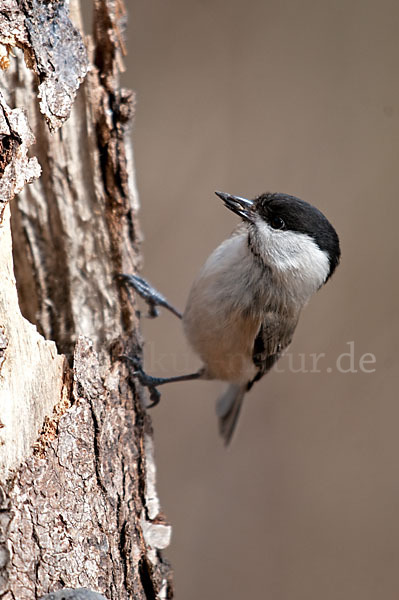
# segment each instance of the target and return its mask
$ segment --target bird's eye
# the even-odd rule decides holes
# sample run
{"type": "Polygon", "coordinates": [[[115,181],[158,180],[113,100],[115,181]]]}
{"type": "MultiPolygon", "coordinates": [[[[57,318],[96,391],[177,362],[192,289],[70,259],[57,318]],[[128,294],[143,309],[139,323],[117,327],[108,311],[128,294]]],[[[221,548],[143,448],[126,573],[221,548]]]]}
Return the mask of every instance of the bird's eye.
{"type": "Polygon", "coordinates": [[[284,229],[285,227],[285,223],[283,219],[280,217],[275,215],[271,217],[270,222],[270,226],[275,229],[279,230],[280,229],[284,229]]]}

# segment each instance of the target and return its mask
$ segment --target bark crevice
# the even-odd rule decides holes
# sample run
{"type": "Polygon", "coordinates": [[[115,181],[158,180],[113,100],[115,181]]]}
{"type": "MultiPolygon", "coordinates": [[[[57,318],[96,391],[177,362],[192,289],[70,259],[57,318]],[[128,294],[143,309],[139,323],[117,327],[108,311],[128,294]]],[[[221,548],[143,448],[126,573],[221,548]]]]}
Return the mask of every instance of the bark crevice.
{"type": "MultiPolygon", "coordinates": [[[[140,231],[137,218],[138,204],[129,134],[134,108],[133,93],[120,89],[119,76],[123,51],[122,33],[125,16],[122,0],[94,0],[96,31],[87,53],[83,47],[82,36],[69,19],[67,0],[50,3],[37,0],[5,0],[0,11],[0,48],[14,49],[15,57],[9,54],[9,68],[0,75],[0,279],[0,482],[4,489],[4,500],[0,507],[0,596],[6,599],[31,600],[66,587],[76,589],[76,599],[87,587],[113,600],[171,597],[171,569],[160,553],[170,542],[170,526],[161,516],[156,490],[151,421],[142,403],[143,392],[119,355],[141,351],[141,339],[135,307],[115,276],[121,272],[134,272],[140,261],[140,231]],[[10,200],[12,216],[13,244],[10,229],[10,200]]],[[[71,3],[77,16],[77,1],[71,3]]]]}

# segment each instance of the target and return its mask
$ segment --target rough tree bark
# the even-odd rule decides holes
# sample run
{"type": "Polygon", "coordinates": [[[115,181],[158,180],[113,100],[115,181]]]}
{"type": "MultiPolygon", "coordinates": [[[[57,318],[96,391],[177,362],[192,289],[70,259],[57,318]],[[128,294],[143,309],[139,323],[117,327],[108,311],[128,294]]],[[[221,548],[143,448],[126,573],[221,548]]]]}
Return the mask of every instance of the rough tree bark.
{"type": "Polygon", "coordinates": [[[169,543],[170,529],[161,512],[156,492],[151,423],[143,405],[146,396],[119,357],[123,353],[141,353],[137,313],[114,275],[136,270],[140,260],[136,194],[128,130],[133,112],[133,93],[120,88],[119,75],[123,51],[123,24],[126,17],[123,0],[94,0],[94,38],[81,38],[78,1],[71,2],[71,15],[68,0],[2,0],[0,10],[0,170],[0,598],[30,600],[64,588],[89,588],[111,600],[172,598],[171,572],[160,551],[169,543]]]}

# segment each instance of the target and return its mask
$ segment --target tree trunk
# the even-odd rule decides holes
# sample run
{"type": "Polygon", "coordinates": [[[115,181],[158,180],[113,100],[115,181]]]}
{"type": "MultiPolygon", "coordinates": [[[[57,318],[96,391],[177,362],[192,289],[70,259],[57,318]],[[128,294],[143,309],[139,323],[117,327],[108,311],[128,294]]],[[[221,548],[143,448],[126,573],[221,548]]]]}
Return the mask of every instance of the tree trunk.
{"type": "Polygon", "coordinates": [[[120,88],[119,77],[123,52],[123,23],[126,16],[122,0],[94,0],[94,37],[82,41],[78,1],[72,2],[69,16],[67,0],[4,0],[0,7],[0,129],[0,583],[0,598],[30,600],[64,588],[90,588],[111,600],[172,598],[171,572],[160,551],[169,543],[170,529],[161,513],[156,493],[151,424],[143,404],[146,397],[120,354],[141,355],[137,313],[115,275],[136,270],[140,262],[137,217],[138,206],[128,129],[133,113],[133,93],[120,88]]]}

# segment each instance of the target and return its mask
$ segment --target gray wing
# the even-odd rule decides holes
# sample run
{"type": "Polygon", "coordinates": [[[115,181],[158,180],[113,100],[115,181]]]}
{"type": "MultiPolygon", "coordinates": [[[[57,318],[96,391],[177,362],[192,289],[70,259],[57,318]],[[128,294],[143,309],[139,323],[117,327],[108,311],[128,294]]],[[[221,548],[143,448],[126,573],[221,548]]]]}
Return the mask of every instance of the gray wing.
{"type": "Polygon", "coordinates": [[[277,313],[269,312],[265,316],[254,341],[253,352],[253,362],[257,368],[257,372],[254,378],[246,385],[234,384],[230,384],[225,392],[219,399],[217,405],[217,412],[219,419],[219,431],[226,445],[230,442],[238,420],[245,392],[251,389],[252,385],[268,372],[291,342],[299,318],[299,314],[286,316],[282,319],[277,313]]]}
{"type": "Polygon", "coordinates": [[[291,342],[299,317],[299,313],[283,318],[277,313],[267,312],[254,341],[253,354],[253,361],[258,370],[254,378],[248,383],[247,390],[251,389],[252,385],[267,373],[274,365],[291,342]]]}
{"type": "Polygon", "coordinates": [[[243,399],[246,391],[250,390],[254,383],[269,371],[290,343],[298,321],[299,313],[284,316],[283,320],[279,314],[272,312],[267,312],[254,340],[253,353],[253,361],[258,370],[255,376],[247,385],[230,384],[225,392],[219,399],[217,403],[217,412],[219,419],[219,431],[226,445],[230,442],[235,429],[242,405],[243,399]]]}

